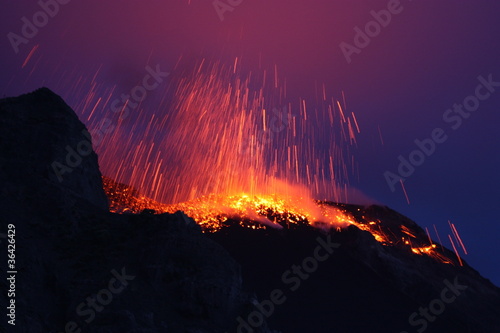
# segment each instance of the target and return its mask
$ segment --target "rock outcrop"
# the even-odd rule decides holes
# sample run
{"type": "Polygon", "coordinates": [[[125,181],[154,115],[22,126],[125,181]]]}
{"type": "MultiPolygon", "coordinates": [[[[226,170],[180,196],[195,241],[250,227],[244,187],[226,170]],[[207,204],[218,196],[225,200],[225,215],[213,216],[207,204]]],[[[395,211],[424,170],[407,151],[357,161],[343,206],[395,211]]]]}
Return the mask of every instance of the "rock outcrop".
{"type": "MultiPolygon", "coordinates": [[[[150,214],[122,215],[109,213],[107,197],[104,192],[96,155],[91,147],[87,130],[71,109],[62,99],[48,89],[41,89],[19,97],[0,100],[0,187],[1,233],[6,232],[8,223],[15,226],[16,312],[15,326],[9,325],[3,317],[0,325],[13,332],[221,332],[231,329],[234,319],[242,309],[249,306],[251,297],[242,291],[240,267],[221,246],[203,235],[197,224],[182,213],[154,215],[150,214]]],[[[8,284],[3,276],[0,282],[2,307],[6,309],[8,284]]],[[[2,271],[6,271],[6,260],[1,259],[2,271]]]]}
{"type": "MultiPolygon", "coordinates": [[[[8,224],[15,226],[15,303],[15,326],[6,323],[5,316],[0,325],[10,332],[49,333],[72,332],[206,332],[271,333],[270,327],[281,332],[500,332],[500,290],[465,263],[460,267],[455,259],[445,263],[423,253],[414,253],[401,237],[410,237],[415,244],[426,237],[425,232],[412,221],[386,207],[376,206],[366,207],[336,204],[356,218],[377,222],[381,232],[392,237],[388,247],[377,241],[372,233],[352,226],[340,232],[316,229],[304,224],[292,229],[244,229],[237,220],[215,233],[203,233],[197,224],[183,213],[157,214],[138,205],[133,197],[122,198],[121,192],[139,193],[108,179],[120,204],[114,210],[141,212],[118,214],[110,213],[96,156],[91,147],[90,138],[85,127],[62,99],[46,88],[29,94],[0,101],[0,233],[6,233],[8,224]]],[[[2,276],[0,306],[4,310],[12,298],[6,291],[13,286],[2,276]]],[[[443,248],[439,253],[451,259],[455,253],[443,248]]],[[[2,271],[7,271],[7,259],[0,260],[2,271]]],[[[0,248],[5,249],[5,239],[1,238],[0,248]]]]}

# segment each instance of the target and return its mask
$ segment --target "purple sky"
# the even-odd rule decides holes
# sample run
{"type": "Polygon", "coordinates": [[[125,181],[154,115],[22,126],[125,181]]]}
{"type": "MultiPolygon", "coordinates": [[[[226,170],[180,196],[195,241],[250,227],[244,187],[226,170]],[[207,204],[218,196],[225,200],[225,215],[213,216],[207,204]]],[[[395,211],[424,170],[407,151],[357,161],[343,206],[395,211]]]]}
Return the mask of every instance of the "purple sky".
{"type": "Polygon", "coordinates": [[[91,75],[100,67],[99,82],[103,87],[115,85],[128,92],[144,74],[145,63],[160,64],[165,71],[170,71],[181,54],[197,60],[203,56],[230,63],[235,56],[243,56],[250,71],[253,64],[278,65],[279,75],[287,80],[289,95],[299,97],[313,96],[315,83],[325,83],[331,95],[345,94],[348,110],[355,113],[361,128],[355,153],[360,165],[359,180],[353,178],[353,184],[370,197],[406,215],[423,227],[438,226],[442,238],[449,232],[447,220],[455,223],[469,251],[465,259],[484,276],[500,286],[500,268],[498,264],[500,226],[498,217],[500,174],[498,127],[500,123],[500,86],[455,130],[442,118],[446,110],[475,93],[479,75],[500,82],[500,24],[498,18],[500,3],[494,0],[401,1],[399,6],[388,5],[393,1],[308,0],[244,0],[231,11],[224,12],[222,22],[210,0],[172,1],[161,0],[73,1],[59,6],[59,11],[15,52],[8,36],[10,32],[22,35],[23,16],[31,20],[42,7],[35,1],[19,1],[7,0],[0,14],[0,55],[0,96],[15,96],[47,85],[74,107],[80,102],[68,87],[68,81],[91,75]],[[407,158],[416,147],[414,140],[428,139],[435,128],[442,128],[448,138],[404,182],[411,204],[407,203],[400,186],[392,193],[383,176],[385,171],[397,172],[399,154],[407,158]],[[374,33],[368,45],[353,53],[349,64],[339,45],[343,42],[354,45],[355,27],[363,29],[373,19],[371,11],[385,10],[389,7],[396,12],[387,26],[374,33]],[[33,49],[33,55],[23,68],[23,63],[33,49]],[[380,140],[379,127],[384,144],[380,140]]]}

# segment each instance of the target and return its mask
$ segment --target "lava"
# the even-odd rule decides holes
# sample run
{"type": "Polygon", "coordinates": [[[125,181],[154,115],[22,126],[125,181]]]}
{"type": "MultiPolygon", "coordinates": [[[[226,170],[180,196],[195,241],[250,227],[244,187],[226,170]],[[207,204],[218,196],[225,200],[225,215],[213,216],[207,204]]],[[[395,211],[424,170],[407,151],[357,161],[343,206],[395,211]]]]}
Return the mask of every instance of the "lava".
{"type": "Polygon", "coordinates": [[[107,177],[103,177],[104,188],[110,200],[111,211],[119,213],[137,213],[151,211],[158,213],[173,213],[180,210],[192,218],[207,232],[213,232],[219,230],[226,225],[226,221],[231,220],[238,221],[239,225],[255,228],[271,227],[280,229],[284,227],[289,228],[300,225],[314,225],[321,228],[335,228],[344,227],[354,223],[352,217],[338,208],[327,205],[321,205],[307,198],[291,196],[271,194],[251,195],[244,193],[230,195],[214,194],[204,196],[185,202],[174,204],[164,204],[143,196],[139,191],[125,185],[117,183],[107,177]]]}
{"type": "Polygon", "coordinates": [[[357,208],[356,216],[350,213],[343,204],[336,204],[331,202],[317,201],[292,196],[266,195],[251,195],[243,193],[232,195],[213,195],[204,196],[185,202],[174,204],[164,204],[148,198],[132,187],[117,183],[111,179],[103,177],[104,188],[110,200],[110,211],[117,213],[174,213],[178,211],[182,211],[198,223],[204,232],[216,232],[225,227],[237,225],[241,227],[256,229],[274,228],[279,229],[285,228],[290,229],[302,226],[309,226],[329,230],[334,229],[340,232],[347,227],[351,225],[368,232],[379,242],[385,246],[396,246],[406,248],[416,255],[426,255],[441,263],[464,265],[457,253],[457,262],[449,258],[443,249],[439,250],[425,232],[413,229],[403,224],[399,224],[399,232],[385,225],[379,220],[370,220],[365,216],[366,212],[361,208],[357,208]]]}
{"type": "MultiPolygon", "coordinates": [[[[322,88],[314,102],[301,98],[295,101],[287,97],[286,82],[279,79],[276,68],[270,73],[264,70],[258,72],[242,73],[240,60],[229,66],[202,60],[196,67],[187,69],[179,64],[173,72],[170,83],[155,108],[140,104],[125,120],[116,114],[108,134],[104,133],[101,141],[106,143],[96,147],[103,173],[120,182],[131,185],[147,196],[159,202],[174,204],[213,194],[238,195],[242,192],[251,196],[275,194],[340,201],[346,201],[349,175],[357,167],[352,154],[356,142],[355,135],[360,129],[353,113],[349,114],[345,111],[345,101],[327,97],[326,87],[322,88]]],[[[93,112],[96,107],[106,110],[112,99],[109,95],[97,99],[90,96],[83,116],[88,118],[91,131],[100,126],[101,112],[93,112]]]]}
{"type": "MultiPolygon", "coordinates": [[[[241,61],[237,58],[230,67],[217,62],[212,63],[204,59],[193,68],[185,70],[179,63],[175,70],[177,74],[155,110],[144,111],[145,105],[138,105],[136,114],[131,114],[128,119],[118,118],[113,128],[102,141],[107,143],[96,147],[104,174],[111,178],[104,178],[104,185],[114,212],[142,212],[173,213],[180,210],[195,220],[205,232],[214,232],[234,223],[251,228],[291,228],[302,225],[341,230],[351,225],[371,233],[375,239],[385,246],[405,246],[416,255],[428,255],[442,262],[453,263],[441,253],[423,231],[422,235],[404,225],[395,231],[382,225],[379,220],[368,220],[363,216],[354,216],[340,206],[330,202],[348,202],[347,193],[349,177],[357,167],[352,153],[360,127],[355,115],[347,112],[344,93],[340,101],[327,97],[326,88],[322,86],[314,102],[301,98],[295,102],[288,100],[285,81],[279,78],[276,67],[271,71],[244,74],[240,68],[241,61]]],[[[111,99],[110,95],[98,99],[87,118],[96,126],[95,107],[105,107],[111,99]]]]}

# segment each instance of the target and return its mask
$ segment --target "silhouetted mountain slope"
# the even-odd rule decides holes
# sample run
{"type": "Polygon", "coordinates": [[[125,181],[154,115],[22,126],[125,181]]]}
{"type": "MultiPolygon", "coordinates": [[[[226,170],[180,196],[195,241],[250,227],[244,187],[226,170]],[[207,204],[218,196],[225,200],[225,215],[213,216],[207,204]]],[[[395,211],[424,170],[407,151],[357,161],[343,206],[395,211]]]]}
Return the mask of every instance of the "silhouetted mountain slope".
{"type": "MultiPolygon", "coordinates": [[[[2,313],[1,331],[34,333],[42,332],[220,332],[230,326],[232,319],[249,303],[249,296],[241,291],[240,267],[223,248],[203,235],[199,227],[182,213],[155,215],[121,215],[109,213],[95,153],[91,151],[81,156],[81,164],[72,159],[72,171],[64,173],[61,182],[52,166],[54,161],[67,166],[66,156],[69,148],[77,151],[82,142],[88,142],[85,127],[62,99],[47,89],[41,89],[27,95],[0,100],[0,130],[1,232],[6,232],[9,224],[15,225],[15,267],[17,271],[15,298],[8,296],[9,286],[4,272],[0,283],[2,308],[6,314],[7,301],[15,299],[16,308],[14,326],[7,323],[7,317],[2,313]]],[[[7,255],[1,259],[2,272],[7,271],[7,255]]],[[[6,253],[6,242],[2,239],[2,253],[6,253]]]]}
{"type": "MultiPolygon", "coordinates": [[[[16,231],[16,326],[8,325],[4,317],[0,326],[14,332],[142,332],[350,332],[500,332],[500,290],[465,263],[460,267],[453,252],[438,246],[428,256],[425,232],[412,221],[387,207],[375,206],[366,207],[329,203],[349,212],[359,223],[339,231],[325,231],[301,224],[289,229],[255,229],[241,227],[237,220],[227,222],[225,227],[214,233],[202,233],[201,228],[183,213],[157,214],[145,210],[142,214],[114,214],[109,212],[95,153],[85,148],[89,138],[84,126],[62,99],[46,88],[30,94],[0,100],[0,217],[2,232],[12,223],[16,231]],[[362,229],[367,227],[370,220],[385,238],[381,243],[373,233],[362,229]],[[67,155],[73,150],[81,157],[67,155]]],[[[3,277],[0,283],[2,289],[1,306],[5,310],[9,300],[7,279],[3,277]]],[[[124,211],[137,200],[115,193],[124,211]]],[[[137,192],[123,184],[114,184],[113,188],[140,196],[137,192]]],[[[6,260],[2,259],[2,271],[7,271],[6,260]]],[[[0,248],[7,248],[3,238],[0,248]]]]}
{"type": "MultiPolygon", "coordinates": [[[[306,259],[313,257],[318,243],[317,238],[326,239],[329,235],[312,228],[303,228],[288,230],[254,230],[238,228],[227,228],[208,236],[225,247],[242,266],[244,289],[254,291],[259,300],[269,299],[270,292],[277,288],[285,291],[287,299],[285,303],[276,307],[276,311],[269,319],[270,326],[283,332],[412,332],[426,328],[425,332],[497,332],[500,326],[500,304],[499,289],[468,266],[460,267],[438,262],[432,258],[419,255],[393,247],[383,246],[369,233],[353,226],[341,232],[331,233],[331,241],[337,243],[338,247],[326,261],[317,263],[317,269],[306,259]],[[431,301],[440,313],[437,300],[441,300],[441,294],[447,286],[446,280],[451,283],[465,286],[466,290],[458,290],[456,299],[448,304],[444,301],[445,310],[437,317],[430,312],[431,321],[420,315],[414,317],[414,326],[409,321],[409,317],[415,312],[419,313],[421,307],[428,308],[431,301]],[[305,279],[298,272],[285,275],[294,265],[300,266],[305,279]],[[296,285],[300,284],[296,290],[292,290],[296,285]]],[[[379,207],[372,207],[368,210],[386,210],[387,218],[391,218],[390,210],[379,207]]]]}

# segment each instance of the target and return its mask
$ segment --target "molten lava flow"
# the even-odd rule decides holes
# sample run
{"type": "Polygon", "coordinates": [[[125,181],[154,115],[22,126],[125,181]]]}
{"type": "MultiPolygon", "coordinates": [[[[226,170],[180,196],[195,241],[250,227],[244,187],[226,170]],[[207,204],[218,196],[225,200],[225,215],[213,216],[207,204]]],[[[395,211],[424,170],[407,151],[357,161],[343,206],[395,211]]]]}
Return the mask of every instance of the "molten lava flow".
{"type": "Polygon", "coordinates": [[[136,190],[128,186],[117,183],[107,177],[103,177],[104,186],[110,200],[111,211],[121,213],[138,213],[150,210],[159,213],[173,213],[180,210],[195,220],[201,227],[204,232],[216,232],[225,227],[237,225],[243,227],[255,229],[276,228],[292,228],[309,225],[324,229],[336,229],[340,231],[349,225],[353,225],[360,229],[371,233],[375,239],[383,245],[405,247],[413,253],[419,255],[426,255],[443,263],[454,264],[455,262],[447,257],[443,251],[438,251],[436,244],[430,244],[426,234],[413,229],[403,224],[399,224],[399,230],[393,230],[387,226],[382,224],[380,220],[368,220],[360,207],[355,210],[360,213],[355,216],[347,211],[344,205],[314,201],[307,199],[281,195],[250,195],[242,193],[237,195],[213,195],[203,196],[187,202],[175,204],[163,204],[143,196],[136,190]]]}
{"type": "MultiPolygon", "coordinates": [[[[435,255],[435,246],[423,243],[412,230],[402,225],[397,234],[383,227],[379,222],[354,217],[338,206],[317,202],[312,198],[347,202],[348,175],[354,171],[355,165],[351,150],[356,144],[356,135],[360,130],[354,113],[346,113],[344,95],[342,102],[328,97],[324,86],[317,94],[316,100],[311,101],[301,98],[295,103],[287,99],[286,84],[278,79],[276,67],[270,76],[267,72],[242,74],[237,60],[231,67],[203,60],[194,68],[184,71],[179,63],[175,69],[170,88],[165,91],[157,108],[151,111],[139,103],[135,114],[125,115],[127,103],[102,140],[105,144],[96,147],[103,172],[119,182],[133,185],[130,188],[105,178],[104,183],[114,212],[140,212],[148,208],[160,213],[181,210],[200,224],[204,231],[215,231],[234,222],[246,227],[257,228],[290,228],[303,224],[326,228],[341,228],[352,224],[371,233],[382,244],[395,246],[402,243],[418,254],[435,255]]],[[[104,107],[113,100],[110,96],[99,99],[88,116],[92,128],[100,119],[92,117],[98,104],[104,107]]]]}
{"type": "Polygon", "coordinates": [[[271,194],[251,195],[243,193],[232,195],[218,195],[214,194],[197,198],[186,202],[174,204],[163,204],[143,196],[136,190],[123,184],[119,184],[106,177],[103,177],[104,188],[110,200],[111,211],[121,213],[129,212],[138,213],[148,209],[160,213],[173,213],[180,210],[192,218],[201,226],[204,231],[211,232],[216,231],[227,225],[226,221],[233,220],[242,226],[256,228],[270,227],[275,228],[291,228],[295,226],[312,224],[322,228],[333,228],[344,227],[355,222],[348,214],[335,207],[324,205],[319,205],[315,202],[308,199],[291,196],[271,194]]]}

